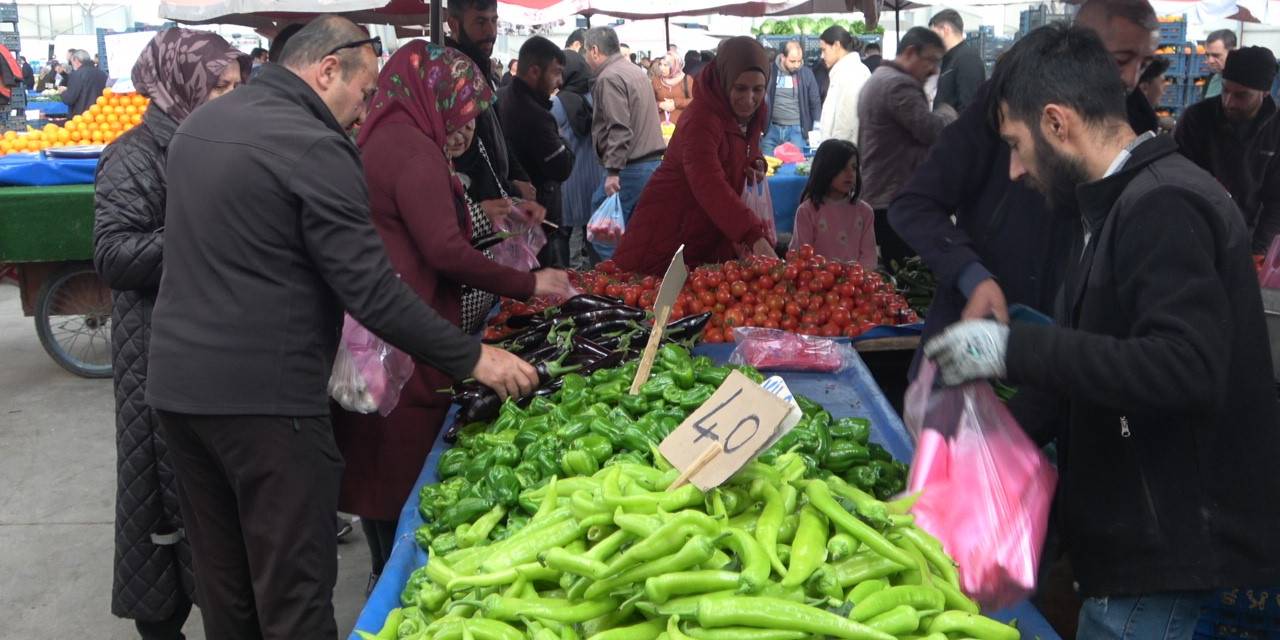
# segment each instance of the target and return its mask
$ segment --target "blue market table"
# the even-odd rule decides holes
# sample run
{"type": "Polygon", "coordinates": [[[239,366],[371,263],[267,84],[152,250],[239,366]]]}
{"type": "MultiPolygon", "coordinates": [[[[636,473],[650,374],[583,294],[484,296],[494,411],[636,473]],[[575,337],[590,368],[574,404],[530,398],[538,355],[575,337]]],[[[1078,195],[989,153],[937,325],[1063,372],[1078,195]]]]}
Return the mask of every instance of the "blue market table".
{"type": "Polygon", "coordinates": [[[788,234],[793,233],[796,211],[800,203],[803,190],[808,180],[808,176],[796,175],[797,164],[785,164],[778,168],[773,176],[768,177],[768,184],[773,205],[776,231],[780,234],[788,234]]]}
{"type": "MultiPolygon", "coordinates": [[[[871,439],[885,447],[896,459],[909,461],[913,454],[913,445],[900,419],[876,384],[866,366],[860,361],[841,374],[781,373],[793,393],[804,395],[819,403],[836,418],[853,416],[869,418],[873,425],[871,439]]],[[[418,494],[423,485],[439,481],[436,472],[440,457],[448,447],[438,438],[402,511],[391,556],[356,623],[356,630],[378,632],[390,610],[400,606],[399,597],[411,573],[427,562],[427,555],[415,542],[414,533],[422,523],[418,510],[418,494]]],[[[1059,636],[1031,604],[1026,602],[991,615],[1005,621],[1016,618],[1024,639],[1059,640],[1059,636]]],[[[733,345],[717,344],[697,347],[695,354],[708,356],[719,362],[726,362],[733,345]]],[[[450,424],[456,405],[444,423],[450,424]]],[[[354,630],[349,640],[360,640],[354,630]]]]}

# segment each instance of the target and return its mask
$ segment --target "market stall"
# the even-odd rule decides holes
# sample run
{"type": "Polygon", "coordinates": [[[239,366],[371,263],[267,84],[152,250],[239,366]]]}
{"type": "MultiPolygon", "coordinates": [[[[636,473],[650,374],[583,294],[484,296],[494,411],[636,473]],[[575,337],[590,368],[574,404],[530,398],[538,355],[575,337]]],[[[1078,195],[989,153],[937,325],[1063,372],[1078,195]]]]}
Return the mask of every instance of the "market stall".
{"type": "MultiPolygon", "coordinates": [[[[876,386],[865,366],[859,361],[838,375],[811,373],[785,373],[781,376],[793,393],[813,399],[834,418],[863,418],[871,422],[870,440],[899,461],[911,459],[913,446],[900,421],[876,386]]],[[[383,624],[389,611],[401,605],[401,595],[414,570],[428,563],[427,554],[416,541],[416,534],[423,523],[418,498],[424,486],[439,482],[441,460],[448,450],[443,440],[438,440],[402,513],[391,558],[356,624],[356,631],[376,632],[383,624]]],[[[1021,637],[1049,639],[1058,637],[1032,606],[1024,603],[994,615],[999,620],[1017,619],[1021,637]]],[[[697,355],[706,355],[719,364],[727,360],[731,349],[728,345],[704,345],[693,351],[697,355]]],[[[361,636],[353,631],[351,638],[358,640],[361,636]]]]}

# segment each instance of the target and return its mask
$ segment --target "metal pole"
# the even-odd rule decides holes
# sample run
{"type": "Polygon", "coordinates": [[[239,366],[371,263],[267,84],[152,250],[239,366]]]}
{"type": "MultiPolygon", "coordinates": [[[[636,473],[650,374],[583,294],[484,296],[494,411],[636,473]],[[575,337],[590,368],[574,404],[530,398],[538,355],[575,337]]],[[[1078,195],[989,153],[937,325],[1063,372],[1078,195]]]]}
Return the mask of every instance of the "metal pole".
{"type": "Polygon", "coordinates": [[[430,15],[429,19],[430,37],[432,43],[438,45],[443,44],[443,27],[442,10],[443,0],[431,0],[430,7],[430,15]]]}
{"type": "Polygon", "coordinates": [[[900,25],[900,9],[898,5],[895,5],[895,56],[901,38],[900,25]]]}
{"type": "Polygon", "coordinates": [[[670,51],[671,42],[670,27],[669,16],[664,16],[664,25],[665,37],[666,51],[670,51]]]}

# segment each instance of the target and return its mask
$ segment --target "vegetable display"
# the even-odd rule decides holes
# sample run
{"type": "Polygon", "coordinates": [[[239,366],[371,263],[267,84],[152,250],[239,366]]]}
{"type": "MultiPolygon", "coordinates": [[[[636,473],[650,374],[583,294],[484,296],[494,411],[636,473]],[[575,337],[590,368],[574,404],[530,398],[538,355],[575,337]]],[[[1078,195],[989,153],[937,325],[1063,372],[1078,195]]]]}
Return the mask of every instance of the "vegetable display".
{"type": "MultiPolygon", "coordinates": [[[[883,502],[829,472],[816,471],[795,451],[751,462],[724,485],[704,493],[691,484],[666,492],[678,473],[657,459],[657,466],[623,461],[584,475],[550,479],[544,486],[523,491],[512,507],[532,514],[523,526],[489,542],[463,531],[475,544],[442,546],[441,535],[427,541],[430,560],[411,575],[401,595],[402,607],[391,611],[378,635],[361,632],[363,638],[478,640],[795,640],[812,636],[857,640],[887,640],[898,638],[1017,640],[1018,629],[980,615],[977,605],[960,592],[956,567],[935,539],[912,524],[911,499],[883,502]]],[[[487,527],[502,507],[494,507],[470,527],[487,527]]]]}
{"type": "MultiPolygon", "coordinates": [[[[667,344],[658,350],[651,376],[637,396],[627,394],[639,363],[563,375],[555,392],[534,397],[526,406],[510,401],[501,404],[494,421],[471,423],[459,431],[455,446],[442,454],[436,471],[441,483],[424,485],[419,496],[419,510],[425,523],[418,536],[421,543],[429,542],[440,552],[505,536],[526,524],[528,508],[521,512],[520,496],[545,485],[552,476],[564,478],[593,475],[600,469],[618,465],[648,465],[662,460],[655,447],[711,396],[733,369],[760,383],[764,377],[749,367],[716,366],[708,357],[693,357],[679,345],[667,344]]],[[[758,458],[766,463],[789,451],[809,469],[837,474],[853,486],[882,498],[904,490],[907,466],[893,459],[883,447],[869,441],[871,426],[866,418],[834,418],[818,404],[802,396],[795,397],[804,415],[795,427],[758,458]]],[[[746,498],[734,495],[728,499],[741,503],[746,498]]]]}
{"type": "Polygon", "coordinates": [[[937,285],[935,277],[919,256],[912,256],[899,265],[896,261],[891,264],[892,270],[892,279],[897,291],[917,314],[923,315],[931,304],[936,293],[937,285]]]}
{"type": "MultiPolygon", "coordinates": [[[[865,271],[859,264],[847,265],[817,256],[809,245],[788,252],[786,260],[757,257],[694,268],[671,312],[675,319],[711,313],[702,340],[713,343],[733,341],[732,328],[743,326],[770,328],[823,337],[856,337],[878,325],[894,325],[918,322],[919,316],[879,273],[865,271]]],[[[621,272],[611,260],[600,263],[595,271],[570,274],[575,286],[584,292],[623,300],[626,305],[652,310],[660,283],[659,278],[621,272]]],[[[526,315],[544,313],[544,307],[507,302],[486,333],[486,340],[508,340],[520,330],[510,323],[526,315]]]]}

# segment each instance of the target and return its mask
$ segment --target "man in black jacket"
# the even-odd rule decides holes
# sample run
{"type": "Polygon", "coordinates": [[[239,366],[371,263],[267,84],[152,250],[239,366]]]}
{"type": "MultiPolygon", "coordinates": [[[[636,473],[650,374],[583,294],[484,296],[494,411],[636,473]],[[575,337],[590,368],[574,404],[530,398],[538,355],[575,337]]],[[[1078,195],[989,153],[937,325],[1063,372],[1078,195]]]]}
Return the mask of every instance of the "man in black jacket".
{"type": "Polygon", "coordinates": [[[1078,638],[1190,639],[1207,590],[1277,584],[1280,580],[1280,551],[1273,543],[1280,526],[1280,478],[1273,469],[1280,452],[1280,413],[1274,392],[1267,333],[1245,225],[1229,195],[1213,178],[1180,154],[1170,136],[1136,135],[1126,122],[1125,87],[1112,72],[1108,54],[1095,32],[1056,24],[1031,32],[1006,53],[992,81],[1000,134],[1012,149],[1010,176],[1030,183],[1077,224],[1055,326],[970,319],[954,326],[925,347],[947,384],[1003,377],[1061,399],[1059,496],[1061,527],[1084,602],[1078,638]]]}
{"type": "Polygon", "coordinates": [[[943,39],[946,51],[941,63],[934,106],[949,105],[958,112],[962,111],[973,102],[979,87],[986,78],[985,65],[977,48],[965,38],[963,18],[954,9],[946,9],[937,13],[930,19],[929,27],[943,39]]]}
{"type": "Polygon", "coordinates": [[[1265,254],[1272,241],[1280,232],[1280,161],[1275,157],[1280,148],[1280,119],[1275,102],[1268,94],[1277,72],[1276,57],[1266,48],[1251,45],[1231,52],[1222,73],[1222,90],[1220,94],[1188,107],[1177,123],[1176,137],[1183,154],[1217,178],[1229,191],[1242,212],[1252,238],[1251,248],[1254,254],[1265,254]]]}
{"type": "MultiPolygon", "coordinates": [[[[545,215],[545,208],[536,202],[536,191],[525,169],[509,151],[498,109],[484,110],[477,120],[476,141],[464,154],[454,160],[455,169],[464,177],[468,195],[483,207],[487,216],[495,222],[510,214],[512,198],[521,198],[526,202],[522,205],[540,221],[545,215]]],[[[491,59],[497,35],[497,0],[456,0],[448,5],[448,23],[451,36],[446,43],[467,55],[482,71],[496,93],[499,88],[493,73],[491,59]]]]}
{"type": "Polygon", "coordinates": [[[156,410],[181,488],[181,510],[194,557],[198,600],[208,638],[337,638],[331,598],[337,567],[335,518],[343,463],[331,430],[326,389],[346,309],[355,320],[417,360],[460,379],[471,376],[507,395],[531,391],[537,381],[534,369],[511,354],[481,345],[438,315],[397,278],[371,221],[360,156],[346,131],[361,119],[376,85],[378,41],[342,17],[319,17],[293,36],[279,63],[267,65],[254,82],[200,108],[183,122],[171,140],[167,160],[165,263],[153,316],[147,401],[156,410]]]}
{"type": "MultiPolygon", "coordinates": [[[[1007,305],[1017,302],[1049,313],[1061,283],[1061,271],[1073,223],[1063,216],[1053,216],[1043,197],[1025,185],[1011,181],[1008,174],[1009,151],[987,119],[987,82],[957,121],[944,130],[927,158],[890,206],[890,222],[906,242],[921,255],[938,280],[939,287],[926,317],[925,339],[961,318],[1007,317],[1007,305]]],[[[1135,87],[1143,67],[1153,56],[1152,30],[1157,26],[1155,13],[1146,0],[1089,0],[1080,8],[1075,22],[1100,34],[1126,86],[1135,87]]]]}
{"type": "Polygon", "coordinates": [[[75,50],[71,58],[72,71],[67,81],[67,88],[61,97],[63,102],[67,104],[69,109],[69,115],[73,117],[82,113],[90,108],[102,94],[107,82],[107,75],[92,63],[92,58],[88,52],[83,50],[75,50]]]}
{"type": "Polygon", "coordinates": [[[537,192],[538,202],[546,208],[546,218],[560,227],[548,234],[548,244],[538,257],[542,267],[569,268],[569,229],[562,225],[561,183],[568,179],[574,164],[574,156],[567,143],[561,138],[557,124],[551,112],[551,96],[561,87],[566,55],[554,43],[540,36],[533,36],[520,49],[516,74],[509,85],[500,90],[497,105],[508,135],[507,142],[519,162],[527,168],[537,192]]]}

